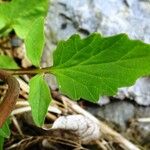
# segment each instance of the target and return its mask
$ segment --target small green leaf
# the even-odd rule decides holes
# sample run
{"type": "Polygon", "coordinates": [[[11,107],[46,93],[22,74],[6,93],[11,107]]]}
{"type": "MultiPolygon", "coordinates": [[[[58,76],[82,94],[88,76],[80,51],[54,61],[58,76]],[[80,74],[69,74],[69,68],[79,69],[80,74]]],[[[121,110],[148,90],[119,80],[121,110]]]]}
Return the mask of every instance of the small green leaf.
{"type": "Polygon", "coordinates": [[[40,65],[40,61],[41,59],[42,53],[44,46],[45,41],[44,34],[44,27],[43,29],[44,23],[44,19],[45,18],[41,17],[37,19],[33,24],[30,31],[29,32],[25,41],[26,48],[27,52],[27,57],[29,58],[33,65],[38,66],[40,65]]]}
{"type": "Polygon", "coordinates": [[[9,138],[10,134],[10,131],[8,121],[6,121],[2,127],[1,129],[0,127],[0,136],[2,137],[9,138]]]}
{"type": "Polygon", "coordinates": [[[51,72],[56,75],[59,85],[59,87],[63,94],[67,95],[71,98],[77,100],[81,98],[94,102],[98,100],[100,95],[114,95],[118,87],[127,86],[132,84],[137,78],[141,76],[150,74],[150,45],[136,40],[130,40],[125,34],[121,34],[110,37],[101,37],[99,34],[95,33],[84,39],[80,39],[79,35],[73,35],[70,39],[66,41],[62,41],[59,43],[57,48],[54,52],[54,65],[52,69],[51,67],[51,72]]]}
{"type": "Polygon", "coordinates": [[[9,69],[15,69],[19,68],[16,63],[13,59],[14,58],[9,57],[5,55],[0,55],[0,68],[3,69],[1,68],[6,69],[6,68],[9,69]]]}
{"type": "Polygon", "coordinates": [[[43,125],[44,121],[47,111],[49,105],[52,99],[51,97],[50,90],[46,82],[43,78],[43,75],[37,75],[31,79],[29,83],[30,88],[29,97],[29,102],[32,110],[32,114],[34,122],[39,126],[43,125]]]}
{"type": "Polygon", "coordinates": [[[4,138],[9,138],[10,134],[9,124],[9,120],[7,120],[2,127],[1,129],[0,127],[0,150],[3,150],[4,140],[4,138]]]}
{"type": "Polygon", "coordinates": [[[0,136],[0,150],[3,150],[4,141],[4,137],[0,136]]]}
{"type": "Polygon", "coordinates": [[[48,0],[12,0],[11,2],[7,2],[3,4],[0,4],[0,27],[4,27],[4,24],[10,28],[12,28],[16,31],[17,35],[23,39],[25,39],[25,38],[29,31],[32,24],[37,18],[41,17],[45,17],[47,13],[48,7],[48,0]]]}

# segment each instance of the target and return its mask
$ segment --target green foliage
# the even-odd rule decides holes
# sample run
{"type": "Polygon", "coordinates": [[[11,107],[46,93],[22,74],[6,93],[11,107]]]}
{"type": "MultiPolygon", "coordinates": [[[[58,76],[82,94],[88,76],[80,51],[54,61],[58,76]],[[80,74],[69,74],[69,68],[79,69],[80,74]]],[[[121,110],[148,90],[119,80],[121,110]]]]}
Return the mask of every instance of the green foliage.
{"type": "Polygon", "coordinates": [[[42,53],[44,46],[45,39],[44,36],[44,19],[45,18],[41,17],[39,18],[33,23],[30,31],[29,32],[25,41],[25,43],[27,51],[27,55],[28,57],[35,66],[40,66],[40,61],[42,54],[42,53]]]}
{"type": "Polygon", "coordinates": [[[52,98],[51,97],[49,88],[46,82],[43,77],[44,76],[40,74],[38,75],[37,75],[30,80],[29,85],[30,86],[29,99],[28,97],[30,105],[31,106],[33,119],[36,124],[36,125],[40,126],[43,125],[46,113],[47,113],[47,110],[52,98]]]}
{"type": "Polygon", "coordinates": [[[0,150],[3,150],[4,138],[5,137],[0,136],[0,150]]]}
{"type": "Polygon", "coordinates": [[[0,34],[1,34],[9,29],[14,29],[18,36],[21,38],[26,40],[26,43],[25,41],[28,56],[31,61],[35,66],[39,66],[41,54],[43,49],[44,43],[45,42],[44,37],[43,31],[44,29],[44,17],[46,16],[48,8],[48,0],[12,0],[11,2],[3,3],[5,4],[0,4],[0,34]],[[35,56],[36,56],[36,58],[32,57],[35,56]],[[33,54],[34,52],[34,56],[33,54]]]}
{"type": "MultiPolygon", "coordinates": [[[[98,100],[100,95],[111,95],[115,94],[117,88],[119,87],[131,85],[138,77],[145,75],[149,75],[150,71],[150,45],[136,40],[130,40],[125,34],[121,34],[109,37],[101,37],[101,35],[95,33],[84,39],[81,39],[78,35],[74,35],[66,41],[61,41],[54,52],[54,63],[53,67],[49,68],[49,71],[56,76],[61,92],[74,100],[77,100],[81,98],[94,102],[98,100]]],[[[28,57],[35,66],[39,67],[45,41],[44,34],[44,19],[46,15],[48,7],[48,0],[12,0],[11,2],[7,2],[3,4],[0,4],[0,34],[4,33],[9,30],[14,29],[16,33],[20,38],[24,39],[28,57]]],[[[49,105],[52,99],[49,88],[44,78],[44,74],[38,74],[30,80],[29,84],[30,88],[29,97],[29,102],[32,109],[32,113],[33,119],[38,126],[40,126],[44,123],[44,119],[49,105]]],[[[3,55],[0,55],[0,68],[14,69],[18,68],[17,64],[13,60],[13,59],[3,55]]],[[[7,122],[6,122],[0,130],[0,146],[1,150],[3,145],[4,137],[8,137],[10,133],[7,122]]],[[[44,72],[39,69],[39,73],[44,72]]]]}
{"type": "Polygon", "coordinates": [[[9,138],[10,134],[10,131],[8,122],[7,120],[1,129],[0,127],[0,136],[5,138],[9,138]]]}
{"type": "Polygon", "coordinates": [[[150,72],[150,45],[142,43],[142,42],[134,40],[130,40],[125,34],[121,34],[110,37],[101,37],[99,34],[95,33],[84,39],[80,39],[79,35],[73,35],[69,40],[60,42],[54,54],[54,65],[51,71],[57,78],[60,90],[71,98],[75,100],[82,98],[94,102],[98,101],[99,95],[111,95],[115,94],[117,88],[119,87],[131,85],[137,78],[144,75],[148,75],[150,72]]]}
{"type": "Polygon", "coordinates": [[[0,68],[1,68],[5,69],[3,68],[11,69],[17,69],[18,67],[14,60],[12,60],[14,59],[5,55],[0,55],[0,68]]]}
{"type": "Polygon", "coordinates": [[[9,124],[7,120],[1,129],[0,127],[0,150],[3,150],[4,138],[9,138],[10,134],[9,124]]]}
{"type": "Polygon", "coordinates": [[[24,39],[25,39],[30,29],[30,28],[36,19],[40,17],[44,17],[46,14],[48,7],[48,0],[12,0],[11,2],[3,3],[5,4],[0,4],[0,28],[4,27],[11,28],[15,30],[18,36],[24,39]]]}

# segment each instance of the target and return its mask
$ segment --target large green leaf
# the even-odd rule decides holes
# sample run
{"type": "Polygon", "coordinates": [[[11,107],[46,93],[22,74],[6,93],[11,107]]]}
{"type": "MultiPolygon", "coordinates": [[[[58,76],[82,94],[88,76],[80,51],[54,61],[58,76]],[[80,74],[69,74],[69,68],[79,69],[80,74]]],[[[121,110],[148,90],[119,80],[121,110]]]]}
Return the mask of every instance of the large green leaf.
{"type": "Polygon", "coordinates": [[[16,33],[22,38],[25,39],[25,38],[29,31],[32,24],[38,17],[43,17],[46,15],[48,8],[48,0],[12,0],[11,2],[3,3],[5,4],[0,4],[0,27],[8,26],[6,27],[15,29],[16,33]]]}
{"type": "Polygon", "coordinates": [[[51,97],[50,91],[48,86],[46,82],[43,78],[43,75],[39,74],[40,75],[37,75],[30,80],[29,85],[30,86],[29,99],[30,107],[31,105],[33,119],[36,124],[36,125],[41,126],[44,122],[45,116],[47,112],[48,107],[52,98],[51,97]]]}
{"type": "Polygon", "coordinates": [[[57,78],[60,90],[71,98],[77,100],[81,98],[91,101],[97,101],[100,95],[111,95],[115,94],[117,88],[119,87],[131,85],[137,78],[144,75],[148,75],[150,72],[150,45],[139,41],[134,40],[130,40],[125,34],[121,34],[110,37],[101,37],[99,34],[95,33],[84,39],[80,39],[79,35],[73,35],[69,40],[65,41],[61,41],[58,45],[57,49],[54,52],[54,65],[51,69],[51,71],[57,78]]]}
{"type": "Polygon", "coordinates": [[[44,17],[41,17],[37,19],[33,24],[30,31],[29,32],[25,40],[25,43],[27,51],[27,55],[28,57],[35,66],[39,66],[40,65],[40,61],[41,59],[42,53],[44,46],[45,41],[44,34],[44,17]]]}
{"type": "Polygon", "coordinates": [[[15,69],[19,68],[13,59],[14,58],[9,57],[5,55],[0,55],[0,68],[3,69],[1,68],[6,69],[6,68],[9,69],[15,69]]]}

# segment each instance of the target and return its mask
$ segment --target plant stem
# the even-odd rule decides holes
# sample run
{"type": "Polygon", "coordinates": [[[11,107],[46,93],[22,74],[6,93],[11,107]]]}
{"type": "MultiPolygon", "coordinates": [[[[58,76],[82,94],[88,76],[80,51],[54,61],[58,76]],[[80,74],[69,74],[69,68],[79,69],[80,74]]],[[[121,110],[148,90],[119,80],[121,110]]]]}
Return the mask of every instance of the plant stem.
{"type": "Polygon", "coordinates": [[[8,89],[3,100],[0,104],[0,128],[1,128],[8,117],[13,109],[14,109],[16,102],[17,98],[18,98],[20,89],[18,81],[11,75],[6,72],[7,71],[0,70],[0,79],[7,83],[8,85],[8,89]]]}
{"type": "Polygon", "coordinates": [[[18,75],[31,74],[45,73],[50,73],[50,68],[52,67],[47,67],[45,68],[28,69],[1,69],[12,75],[18,75]]]}

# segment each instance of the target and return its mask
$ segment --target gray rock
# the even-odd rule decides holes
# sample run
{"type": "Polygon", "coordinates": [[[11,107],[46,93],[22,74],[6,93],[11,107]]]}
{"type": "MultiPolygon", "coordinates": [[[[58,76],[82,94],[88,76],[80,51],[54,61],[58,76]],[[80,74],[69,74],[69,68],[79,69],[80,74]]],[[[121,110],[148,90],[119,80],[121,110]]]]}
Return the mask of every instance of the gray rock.
{"type": "Polygon", "coordinates": [[[110,35],[124,32],[128,34],[132,38],[144,40],[146,42],[150,42],[150,22],[149,18],[150,14],[150,1],[138,0],[109,0],[105,1],[101,0],[82,0],[78,1],[62,0],[52,0],[49,11],[47,19],[47,32],[53,32],[54,39],[58,40],[65,39],[76,32],[83,33],[82,31],[86,31],[86,33],[96,32],[97,31],[105,35],[110,35]]]}
{"type": "Polygon", "coordinates": [[[13,37],[11,40],[11,42],[12,46],[17,47],[22,46],[20,45],[24,42],[19,38],[17,37],[13,37]]]}
{"type": "Polygon", "coordinates": [[[98,105],[102,106],[107,104],[110,103],[110,100],[108,96],[100,96],[100,97],[97,103],[98,105]]]}
{"type": "MultiPolygon", "coordinates": [[[[110,125],[110,121],[113,125],[117,125],[118,129],[122,131],[126,131],[127,127],[128,129],[127,123],[131,121],[130,120],[137,120],[141,118],[149,118],[150,111],[149,107],[138,106],[128,102],[129,101],[123,101],[115,100],[115,101],[103,106],[99,107],[94,107],[90,105],[89,105],[85,108],[94,115],[102,120],[108,121],[110,125]]],[[[142,136],[146,138],[149,133],[150,135],[150,124],[147,120],[147,122],[140,122],[140,121],[135,124],[134,123],[135,121],[131,125],[131,126],[135,126],[138,128],[138,132],[140,128],[141,130],[142,136]],[[146,134],[143,133],[148,133],[146,134]]]]}
{"type": "MultiPolygon", "coordinates": [[[[134,114],[135,118],[150,118],[150,108],[148,107],[140,106],[136,106],[135,109],[135,116],[134,114]]],[[[149,122],[149,124],[150,124],[150,123],[149,122]]]]}
{"type": "Polygon", "coordinates": [[[133,104],[125,102],[125,101],[120,101],[112,103],[106,105],[106,106],[101,107],[98,111],[97,116],[100,117],[104,118],[108,121],[110,121],[118,125],[124,130],[126,128],[126,124],[129,119],[133,118],[134,114],[134,108],[133,104]]]}
{"type": "Polygon", "coordinates": [[[144,78],[139,78],[134,85],[130,87],[126,87],[118,89],[117,97],[121,99],[124,99],[125,97],[135,100],[138,104],[146,106],[149,106],[150,104],[150,78],[148,77],[142,77],[144,78]]]}

